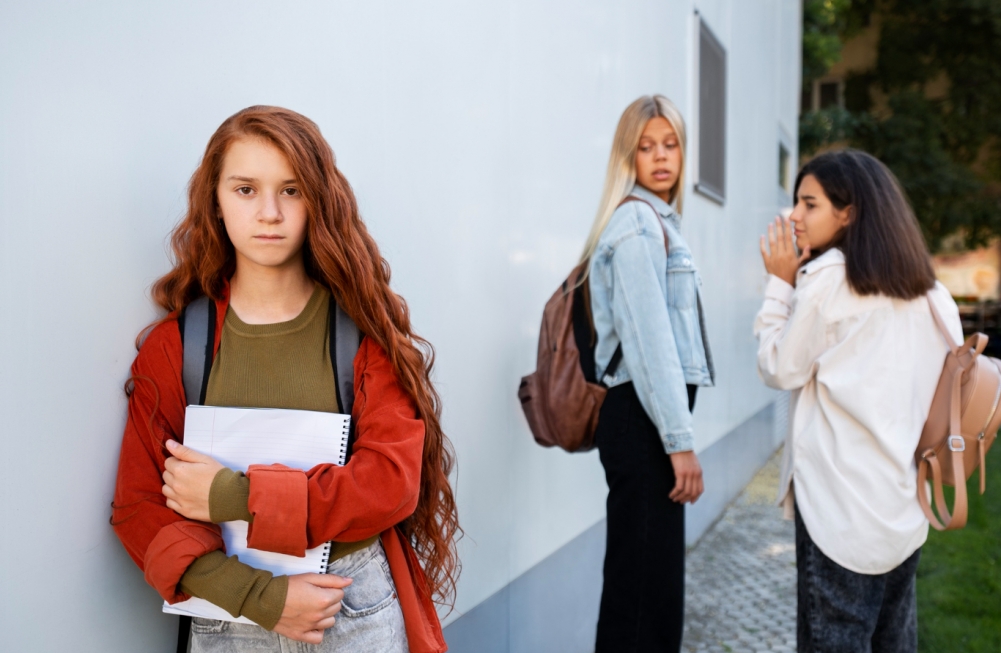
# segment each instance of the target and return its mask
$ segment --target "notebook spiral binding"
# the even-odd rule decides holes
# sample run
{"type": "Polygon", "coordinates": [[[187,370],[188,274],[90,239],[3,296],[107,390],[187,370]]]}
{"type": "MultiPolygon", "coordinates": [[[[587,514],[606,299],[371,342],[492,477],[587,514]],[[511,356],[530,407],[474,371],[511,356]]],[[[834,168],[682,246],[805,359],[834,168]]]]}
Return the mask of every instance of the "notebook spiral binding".
{"type": "Polygon", "coordinates": [[[350,421],[346,420],[343,426],[341,444],[339,448],[339,459],[338,463],[342,465],[346,464],[348,443],[350,431],[350,421]]]}
{"type": "MultiPolygon", "coordinates": [[[[348,443],[350,430],[350,421],[346,420],[343,426],[341,443],[339,447],[339,457],[338,464],[343,465],[346,463],[348,443]]],[[[323,571],[320,573],[329,573],[329,568],[332,542],[328,542],[323,545],[323,549],[321,561],[323,571]]]]}
{"type": "Polygon", "coordinates": [[[328,541],[323,545],[323,549],[321,559],[321,569],[318,573],[328,573],[329,569],[331,550],[332,546],[332,542],[328,541]]]}

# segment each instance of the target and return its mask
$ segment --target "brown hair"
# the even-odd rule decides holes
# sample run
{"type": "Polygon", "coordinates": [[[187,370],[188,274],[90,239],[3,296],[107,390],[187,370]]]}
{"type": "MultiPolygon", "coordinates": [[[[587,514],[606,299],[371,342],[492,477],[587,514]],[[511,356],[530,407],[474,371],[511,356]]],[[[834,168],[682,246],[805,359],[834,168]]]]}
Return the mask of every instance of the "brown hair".
{"type": "Polygon", "coordinates": [[[386,351],[402,387],[414,401],[425,428],[420,490],[416,511],[399,526],[419,556],[436,602],[453,605],[459,566],[454,540],[461,533],[454,497],[448,478],[454,463],[454,450],[442,430],[440,398],[430,379],[435,356],[431,345],[412,331],[407,303],[390,289],[390,268],[360,217],[352,189],[335,164],[334,154],[315,123],[298,113],[278,107],[254,106],[240,111],[223,122],[210,139],[202,161],[190,180],[188,212],[170,236],[175,267],[152,285],[152,299],[167,311],[177,311],[202,294],[218,300],[235,269],[235,251],[219,215],[216,189],[227,149],[234,140],[248,137],[264,139],[284,153],[295,174],[307,209],[307,237],[303,247],[306,270],[311,278],[326,286],[362,331],[386,351]]]}
{"type": "Polygon", "coordinates": [[[915,216],[897,179],[885,165],[873,156],[858,150],[846,149],[822,154],[809,161],[800,171],[796,179],[794,198],[804,177],[810,174],[818,181],[827,197],[838,211],[850,206],[854,214],[849,224],[842,232],[834,245],[842,250],[845,256],[847,281],[853,291],[860,295],[880,294],[907,300],[922,296],[934,287],[936,279],[930,261],[929,253],[915,216]]]}

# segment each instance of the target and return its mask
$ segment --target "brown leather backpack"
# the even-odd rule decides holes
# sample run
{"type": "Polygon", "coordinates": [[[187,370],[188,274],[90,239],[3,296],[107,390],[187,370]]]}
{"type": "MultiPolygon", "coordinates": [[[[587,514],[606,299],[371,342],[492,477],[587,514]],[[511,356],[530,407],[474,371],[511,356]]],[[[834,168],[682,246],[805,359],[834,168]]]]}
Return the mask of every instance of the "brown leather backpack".
{"type": "MultiPolygon", "coordinates": [[[[536,372],[522,378],[517,394],[536,443],[546,447],[557,446],[571,452],[592,450],[599,412],[608,389],[596,378],[594,358],[596,339],[590,308],[590,297],[585,276],[590,261],[584,261],[574,268],[545,305],[540,331],[536,372]]],[[[606,369],[606,374],[614,374],[622,358],[621,342],[606,369]]],[[[649,202],[630,195],[618,205],[633,201],[640,201],[657,211],[649,202]]],[[[665,249],[668,249],[668,236],[665,229],[665,249]]]]}
{"type": "Polygon", "coordinates": [[[1001,421],[1001,360],[981,355],[989,339],[982,333],[973,334],[961,345],[956,344],[930,298],[928,302],[934,320],[950,347],[926,423],[916,453],[918,472],[917,492],[920,504],[931,525],[938,530],[950,530],[962,528],[966,524],[968,511],[966,481],[976,468],[980,466],[980,493],[985,492],[985,455],[996,438],[1001,421]],[[943,492],[943,485],[955,486],[954,508],[950,515],[943,492]],[[941,520],[932,511],[928,495],[927,478],[930,469],[935,505],[941,520]]]}

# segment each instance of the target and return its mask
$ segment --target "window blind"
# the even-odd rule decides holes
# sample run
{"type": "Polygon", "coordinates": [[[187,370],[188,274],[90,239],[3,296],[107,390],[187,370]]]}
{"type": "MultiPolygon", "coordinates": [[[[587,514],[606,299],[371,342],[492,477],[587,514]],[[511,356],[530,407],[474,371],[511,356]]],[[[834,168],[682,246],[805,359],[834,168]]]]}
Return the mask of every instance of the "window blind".
{"type": "Polygon", "coordinates": [[[726,132],[726,52],[704,21],[700,19],[699,66],[699,138],[698,179],[696,190],[721,203],[725,200],[726,132]]]}

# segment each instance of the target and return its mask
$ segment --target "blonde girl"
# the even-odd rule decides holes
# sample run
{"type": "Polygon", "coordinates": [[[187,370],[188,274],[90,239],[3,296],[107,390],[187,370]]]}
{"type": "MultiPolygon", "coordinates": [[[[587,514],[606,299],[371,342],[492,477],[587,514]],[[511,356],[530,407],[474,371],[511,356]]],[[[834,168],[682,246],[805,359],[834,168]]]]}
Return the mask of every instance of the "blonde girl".
{"type": "Polygon", "coordinates": [[[700,284],[694,258],[680,231],[685,181],[685,123],[677,107],[663,95],[641,97],[626,108],[616,129],[602,199],[581,260],[589,260],[588,281],[596,339],[594,378],[610,388],[601,409],[595,440],[609,487],[607,502],[607,543],[596,652],[679,651],[682,637],[684,585],[684,503],[695,502],[703,491],[702,473],[694,449],[692,415],[697,387],[713,385],[714,374],[702,307],[700,284]]]}

